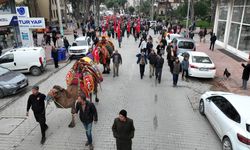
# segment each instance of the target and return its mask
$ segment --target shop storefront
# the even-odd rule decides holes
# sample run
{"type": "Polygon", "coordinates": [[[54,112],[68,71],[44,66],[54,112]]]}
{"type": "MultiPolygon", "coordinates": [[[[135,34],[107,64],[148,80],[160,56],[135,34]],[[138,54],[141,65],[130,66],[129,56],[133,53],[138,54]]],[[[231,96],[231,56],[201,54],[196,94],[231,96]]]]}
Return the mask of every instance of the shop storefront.
{"type": "Polygon", "coordinates": [[[216,34],[218,39],[216,43],[220,46],[236,55],[237,55],[247,60],[249,55],[250,49],[250,0],[218,0],[215,20],[214,31],[216,34]]]}
{"type": "Polygon", "coordinates": [[[15,8],[15,0],[0,0],[0,45],[4,48],[9,48],[20,44],[20,37],[19,32],[18,25],[15,8]]]}

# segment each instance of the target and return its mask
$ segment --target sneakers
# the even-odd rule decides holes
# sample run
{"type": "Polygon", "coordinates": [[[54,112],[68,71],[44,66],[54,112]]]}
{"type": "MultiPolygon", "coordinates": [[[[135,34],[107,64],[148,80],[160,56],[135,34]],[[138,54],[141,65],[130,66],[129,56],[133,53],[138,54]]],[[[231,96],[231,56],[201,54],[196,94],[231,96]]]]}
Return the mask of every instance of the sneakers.
{"type": "Polygon", "coordinates": [[[44,144],[46,140],[46,137],[42,137],[41,142],[39,143],[44,144]]]}
{"type": "Polygon", "coordinates": [[[89,150],[94,150],[94,148],[92,144],[89,145],[89,150]]]}
{"type": "Polygon", "coordinates": [[[90,145],[88,141],[85,143],[85,146],[89,146],[90,145]]]}

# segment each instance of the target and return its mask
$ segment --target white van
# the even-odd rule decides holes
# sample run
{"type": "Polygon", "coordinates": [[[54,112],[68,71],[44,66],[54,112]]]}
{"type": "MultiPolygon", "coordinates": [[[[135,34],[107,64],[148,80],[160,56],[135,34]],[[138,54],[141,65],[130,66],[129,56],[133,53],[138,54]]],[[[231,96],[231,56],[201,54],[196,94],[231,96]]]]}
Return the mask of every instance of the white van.
{"type": "Polygon", "coordinates": [[[30,72],[32,75],[37,76],[41,74],[44,70],[46,66],[46,62],[45,51],[42,47],[21,47],[23,48],[19,48],[11,50],[7,52],[3,55],[0,58],[0,66],[7,68],[14,71],[17,71],[25,73],[26,72],[30,72]]]}

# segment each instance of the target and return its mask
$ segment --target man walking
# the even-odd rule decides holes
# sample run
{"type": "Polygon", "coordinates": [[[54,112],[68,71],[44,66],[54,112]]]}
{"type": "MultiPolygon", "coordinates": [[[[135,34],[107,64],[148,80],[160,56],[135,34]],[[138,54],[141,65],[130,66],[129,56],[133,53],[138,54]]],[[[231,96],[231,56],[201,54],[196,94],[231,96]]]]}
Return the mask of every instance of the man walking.
{"type": "Polygon", "coordinates": [[[0,45],[0,57],[2,55],[2,51],[3,49],[2,45],[0,45]]]}
{"type": "Polygon", "coordinates": [[[145,65],[147,64],[147,60],[146,57],[145,52],[140,52],[142,53],[135,55],[138,57],[137,64],[139,64],[140,68],[140,76],[142,80],[144,75],[145,69],[145,65]]]}
{"type": "Polygon", "coordinates": [[[184,80],[184,75],[186,79],[187,82],[188,80],[188,74],[189,62],[188,58],[189,60],[189,56],[187,54],[186,56],[185,54],[184,59],[181,63],[182,69],[182,80],[184,80]]]}
{"type": "Polygon", "coordinates": [[[244,69],[243,68],[242,79],[243,81],[242,86],[243,90],[246,90],[247,88],[247,81],[249,80],[250,70],[250,59],[247,64],[248,65],[242,64],[244,63],[241,64],[244,69]]]}
{"type": "Polygon", "coordinates": [[[117,76],[118,78],[119,74],[119,65],[122,64],[122,58],[120,52],[119,54],[117,49],[115,52],[111,57],[113,60],[113,77],[117,76]]]}
{"type": "Polygon", "coordinates": [[[153,75],[154,77],[155,70],[155,66],[157,58],[157,56],[154,50],[152,50],[148,57],[149,61],[149,69],[150,71],[149,76],[151,79],[153,75]]]}
{"type": "Polygon", "coordinates": [[[112,127],[113,135],[116,139],[116,142],[117,150],[132,150],[132,138],[134,137],[134,133],[135,129],[134,127],[133,120],[127,117],[127,111],[125,110],[121,110],[119,114],[119,117],[115,119],[112,127]]]}
{"type": "Polygon", "coordinates": [[[32,94],[29,96],[27,104],[27,111],[26,116],[29,116],[29,111],[31,107],[32,109],[36,120],[40,125],[42,135],[41,144],[44,144],[46,140],[45,133],[45,132],[48,128],[47,123],[46,125],[45,108],[45,102],[44,102],[46,97],[45,95],[39,92],[39,87],[37,86],[33,86],[32,89],[32,94]]]}
{"type": "Polygon", "coordinates": [[[156,76],[156,80],[158,80],[159,85],[161,82],[162,68],[163,68],[164,60],[161,54],[157,56],[157,58],[155,66],[156,70],[155,74],[156,76]]]}
{"type": "Polygon", "coordinates": [[[85,146],[89,146],[89,149],[92,150],[93,150],[92,137],[92,125],[93,121],[97,122],[98,118],[96,109],[93,103],[90,102],[86,100],[86,96],[83,94],[81,94],[78,98],[78,100],[76,104],[76,112],[77,114],[80,110],[79,117],[86,131],[86,135],[88,140],[85,145],[85,146]]]}
{"type": "Polygon", "coordinates": [[[181,70],[181,65],[178,57],[176,57],[174,62],[173,65],[173,87],[176,87],[177,85],[179,74],[181,70]]]}
{"type": "Polygon", "coordinates": [[[215,34],[214,32],[211,38],[210,39],[211,44],[210,42],[210,48],[209,49],[213,51],[214,50],[214,46],[217,39],[216,35],[215,34]]]}

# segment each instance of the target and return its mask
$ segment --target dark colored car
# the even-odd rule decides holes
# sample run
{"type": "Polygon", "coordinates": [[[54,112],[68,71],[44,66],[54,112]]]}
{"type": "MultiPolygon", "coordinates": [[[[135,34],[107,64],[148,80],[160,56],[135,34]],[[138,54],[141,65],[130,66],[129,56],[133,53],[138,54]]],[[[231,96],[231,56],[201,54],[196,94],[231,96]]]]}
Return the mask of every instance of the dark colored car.
{"type": "Polygon", "coordinates": [[[23,90],[24,88],[28,86],[28,80],[26,76],[21,73],[12,71],[6,68],[2,67],[0,67],[0,98],[3,98],[5,96],[15,94],[23,90]]]}

